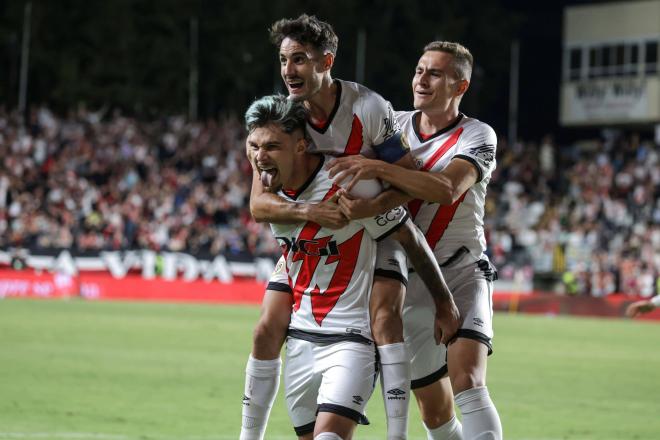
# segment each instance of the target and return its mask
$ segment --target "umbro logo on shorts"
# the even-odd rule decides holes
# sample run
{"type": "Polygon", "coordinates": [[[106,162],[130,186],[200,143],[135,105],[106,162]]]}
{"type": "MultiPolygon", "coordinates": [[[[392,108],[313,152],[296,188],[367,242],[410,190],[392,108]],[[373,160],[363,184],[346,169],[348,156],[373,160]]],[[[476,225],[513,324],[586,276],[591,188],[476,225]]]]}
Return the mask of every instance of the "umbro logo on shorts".
{"type": "Polygon", "coordinates": [[[482,327],[484,323],[480,318],[476,317],[473,320],[474,325],[476,325],[482,327]]]}
{"type": "Polygon", "coordinates": [[[393,389],[387,391],[387,393],[391,396],[387,396],[388,400],[405,400],[404,394],[405,396],[406,392],[400,389],[396,388],[393,389]]]}
{"type": "Polygon", "coordinates": [[[363,401],[364,400],[361,396],[357,395],[351,397],[353,397],[353,403],[360,405],[363,401]]]}
{"type": "Polygon", "coordinates": [[[244,395],[242,400],[243,404],[244,405],[248,406],[251,404],[249,403],[251,399],[245,395],[244,395]]]}
{"type": "Polygon", "coordinates": [[[394,258],[390,258],[387,260],[389,265],[397,267],[399,266],[398,260],[394,258]]]}

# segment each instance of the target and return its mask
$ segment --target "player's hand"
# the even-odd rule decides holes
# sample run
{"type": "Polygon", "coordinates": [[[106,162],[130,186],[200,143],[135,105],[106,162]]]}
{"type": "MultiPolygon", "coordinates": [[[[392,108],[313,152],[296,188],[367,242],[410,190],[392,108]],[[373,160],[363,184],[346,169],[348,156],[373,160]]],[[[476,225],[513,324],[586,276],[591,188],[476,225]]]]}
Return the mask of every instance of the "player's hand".
{"type": "Polygon", "coordinates": [[[435,331],[435,339],[437,344],[449,345],[454,340],[462,322],[459,311],[454,302],[453,299],[440,303],[436,302],[435,331]]]}
{"type": "Polygon", "coordinates": [[[655,306],[651,302],[646,300],[641,300],[643,301],[638,301],[631,304],[627,307],[626,312],[626,316],[632,318],[640,315],[641,314],[647,313],[654,310],[655,306]]]}
{"type": "Polygon", "coordinates": [[[342,212],[342,210],[338,204],[340,194],[336,193],[330,198],[322,202],[315,204],[309,204],[307,216],[308,220],[318,224],[323,227],[330,229],[339,229],[347,225],[350,219],[342,212]]]}
{"type": "Polygon", "coordinates": [[[381,164],[381,161],[366,158],[360,155],[349,156],[338,158],[326,165],[326,167],[329,171],[329,177],[334,179],[335,183],[340,185],[349,192],[359,180],[373,179],[378,178],[378,169],[381,164]],[[347,178],[352,175],[349,181],[347,178]],[[348,180],[347,183],[343,180],[348,180]]]}
{"type": "Polygon", "coordinates": [[[376,216],[377,215],[382,213],[380,208],[374,199],[355,199],[345,190],[338,191],[339,195],[338,204],[342,212],[348,219],[352,220],[376,216]]]}

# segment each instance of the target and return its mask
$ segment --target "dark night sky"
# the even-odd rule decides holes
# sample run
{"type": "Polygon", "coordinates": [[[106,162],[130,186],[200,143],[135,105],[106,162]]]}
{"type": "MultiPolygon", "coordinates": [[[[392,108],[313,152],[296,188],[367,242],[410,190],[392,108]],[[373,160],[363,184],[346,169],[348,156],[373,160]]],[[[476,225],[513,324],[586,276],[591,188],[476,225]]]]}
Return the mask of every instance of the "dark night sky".
{"type": "MultiPolygon", "coordinates": [[[[568,139],[596,134],[598,130],[590,129],[561,128],[558,121],[559,103],[559,90],[561,74],[562,50],[563,11],[566,6],[589,4],[608,3],[603,1],[574,0],[544,1],[505,0],[501,3],[511,10],[520,13],[525,17],[519,33],[520,44],[519,119],[519,136],[525,139],[536,140],[545,133],[552,133],[560,139],[568,139]]],[[[508,95],[504,101],[499,102],[508,109],[508,95]]]]}

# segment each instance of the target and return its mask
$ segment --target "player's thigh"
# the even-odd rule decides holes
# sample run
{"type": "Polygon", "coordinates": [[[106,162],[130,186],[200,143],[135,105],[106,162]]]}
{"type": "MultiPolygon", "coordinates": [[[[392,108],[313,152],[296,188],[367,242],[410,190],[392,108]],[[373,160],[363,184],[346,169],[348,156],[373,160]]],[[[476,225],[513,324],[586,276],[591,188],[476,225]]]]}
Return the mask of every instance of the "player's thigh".
{"type": "Polygon", "coordinates": [[[448,362],[449,372],[454,394],[459,393],[465,390],[486,385],[486,375],[487,367],[488,347],[480,341],[473,339],[459,337],[448,347],[448,362]]]}
{"type": "Polygon", "coordinates": [[[411,356],[411,387],[413,391],[433,383],[447,374],[446,355],[446,347],[442,344],[436,344],[434,336],[435,305],[424,284],[416,274],[411,274],[403,308],[403,316],[404,340],[408,352],[411,356]]]}
{"type": "Polygon", "coordinates": [[[448,281],[449,286],[462,319],[462,323],[457,335],[460,338],[472,339],[480,342],[488,348],[488,353],[492,353],[493,323],[493,309],[492,304],[493,282],[485,277],[479,266],[482,262],[477,262],[458,269],[443,269],[443,273],[448,281]]]}
{"type": "Polygon", "coordinates": [[[485,385],[487,360],[488,355],[492,353],[493,324],[492,295],[493,285],[481,269],[486,263],[479,261],[465,267],[454,270],[443,270],[450,281],[455,301],[461,315],[463,322],[457,334],[457,339],[448,347],[448,365],[454,393],[458,393],[467,389],[485,385]]]}
{"type": "Polygon", "coordinates": [[[283,370],[283,377],[285,397],[288,412],[296,434],[300,437],[313,433],[316,419],[318,393],[322,378],[320,371],[315,368],[316,363],[313,343],[295,338],[289,338],[286,342],[286,359],[283,370]]]}
{"type": "Polygon", "coordinates": [[[290,321],[290,318],[293,301],[292,296],[290,293],[274,290],[266,290],[262,301],[259,321],[271,323],[269,327],[286,329],[290,321]]]}
{"type": "Polygon", "coordinates": [[[318,357],[319,365],[323,370],[323,377],[319,391],[318,402],[319,414],[326,412],[339,415],[349,419],[356,423],[364,424],[368,423],[364,414],[365,407],[374,390],[377,374],[376,350],[374,344],[369,345],[355,342],[341,342],[326,346],[318,357]]]}
{"type": "Polygon", "coordinates": [[[407,257],[403,248],[399,242],[391,238],[387,238],[377,243],[377,248],[374,275],[375,277],[386,278],[397,280],[405,286],[407,283],[408,276],[407,257]]]}
{"type": "Polygon", "coordinates": [[[284,260],[281,258],[278,262],[274,271],[269,279],[268,287],[262,300],[261,309],[261,314],[255,332],[255,339],[276,339],[281,344],[289,324],[293,299],[288,281],[284,260]]]}
{"type": "Polygon", "coordinates": [[[254,329],[253,336],[253,340],[252,355],[257,359],[273,359],[278,357],[283,343],[286,336],[290,318],[292,304],[291,295],[285,292],[270,290],[266,290],[262,303],[261,315],[254,329]]]}
{"type": "Polygon", "coordinates": [[[420,412],[423,421],[429,429],[434,429],[444,424],[454,416],[454,405],[453,394],[449,377],[446,376],[424,386],[413,390],[420,412]]]}
{"type": "Polygon", "coordinates": [[[407,263],[407,259],[404,251],[400,244],[392,239],[386,239],[378,243],[374,275],[374,281],[370,303],[370,312],[374,317],[379,313],[385,313],[399,316],[402,308],[408,276],[407,263]]]}

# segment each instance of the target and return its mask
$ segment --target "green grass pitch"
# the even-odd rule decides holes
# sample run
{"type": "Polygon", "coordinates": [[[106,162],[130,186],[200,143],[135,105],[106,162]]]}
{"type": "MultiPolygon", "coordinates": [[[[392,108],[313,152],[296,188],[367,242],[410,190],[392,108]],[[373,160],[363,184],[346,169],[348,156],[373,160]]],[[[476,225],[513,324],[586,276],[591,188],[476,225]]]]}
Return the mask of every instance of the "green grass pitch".
{"type": "MultiPolygon", "coordinates": [[[[249,351],[252,327],[258,317],[258,308],[206,305],[1,299],[0,304],[0,439],[149,440],[226,440],[238,438],[244,366],[249,351]]],[[[497,314],[495,318],[495,352],[489,362],[489,390],[501,414],[506,439],[660,439],[660,325],[654,323],[497,314]]],[[[358,428],[355,439],[385,439],[381,394],[377,390],[367,410],[373,425],[358,428]]],[[[280,394],[272,413],[266,438],[272,440],[294,438],[280,394]]],[[[416,410],[411,410],[410,439],[425,439],[416,410]]]]}

